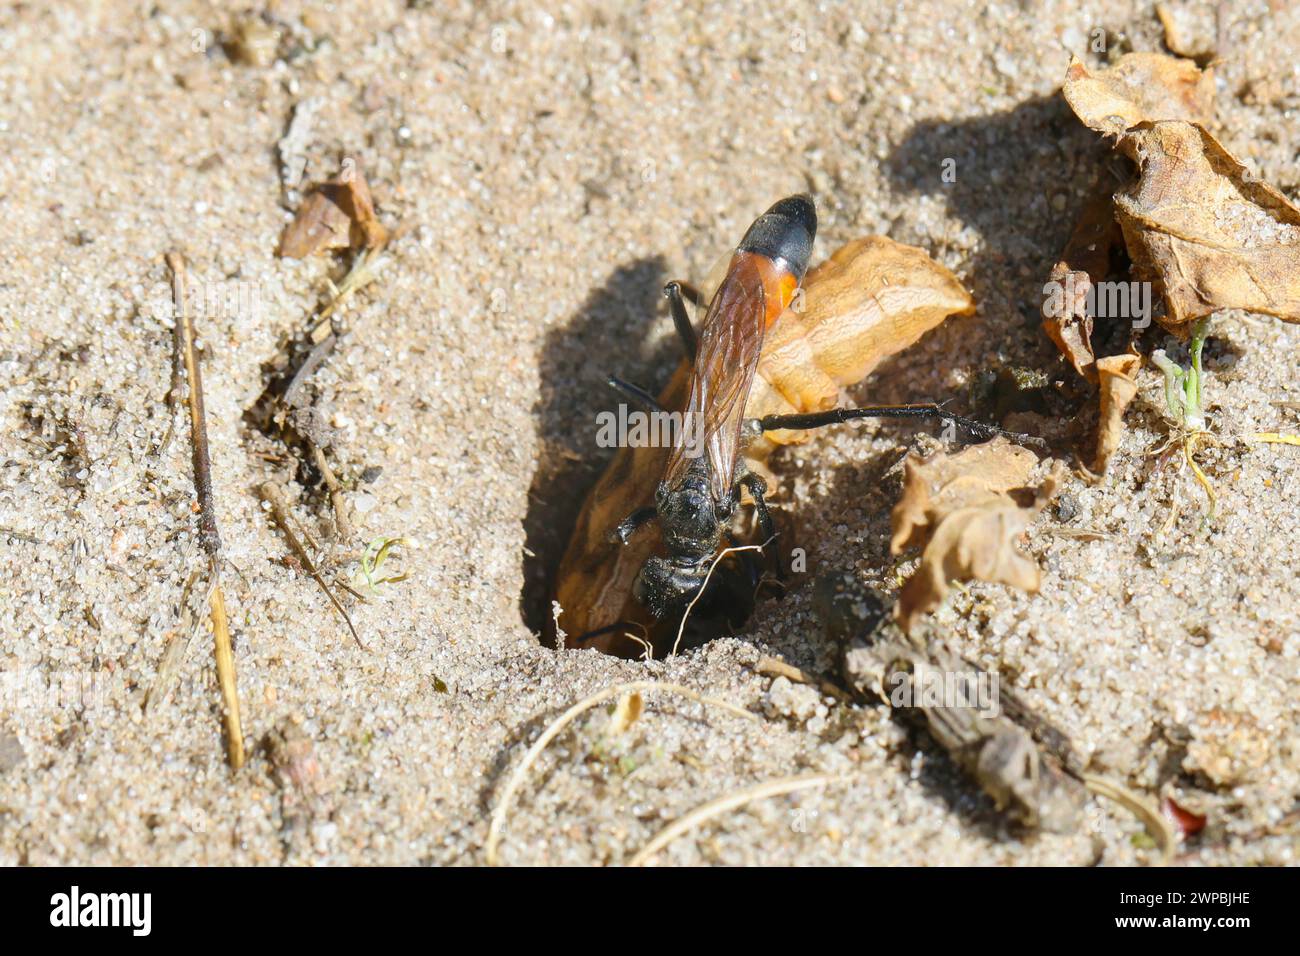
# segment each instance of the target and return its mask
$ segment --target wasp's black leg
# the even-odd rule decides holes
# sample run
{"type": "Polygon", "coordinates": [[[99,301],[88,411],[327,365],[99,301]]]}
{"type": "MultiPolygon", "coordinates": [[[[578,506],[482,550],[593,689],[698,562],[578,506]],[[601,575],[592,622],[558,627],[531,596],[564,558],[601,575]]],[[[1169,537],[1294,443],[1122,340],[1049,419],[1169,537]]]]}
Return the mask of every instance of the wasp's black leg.
{"type": "Polygon", "coordinates": [[[640,387],[622,380],[614,376],[610,376],[607,381],[609,386],[631,401],[648,412],[667,412],[656,399],[640,387]]]}
{"type": "MultiPolygon", "coordinates": [[[[740,551],[736,556],[744,572],[745,581],[751,592],[755,592],[761,582],[761,562],[754,559],[752,552],[746,551],[740,551]]],[[[740,548],[740,542],[728,531],[726,538],[728,546],[732,548],[740,548]]]]}
{"type": "Polygon", "coordinates": [[[765,495],[767,488],[765,480],[759,475],[753,472],[747,472],[738,479],[738,483],[748,490],[754,501],[754,506],[764,544],[772,543],[773,547],[771,553],[774,558],[778,578],[783,580],[785,576],[784,565],[780,556],[780,548],[775,546],[776,531],[774,522],[765,500],[765,495]]]}
{"type": "Polygon", "coordinates": [[[677,333],[683,344],[689,360],[694,361],[697,348],[697,336],[686,311],[683,295],[690,299],[696,307],[700,307],[702,299],[699,292],[687,283],[675,280],[665,285],[664,294],[669,300],[670,311],[677,333]]]}
{"type": "Polygon", "coordinates": [[[910,418],[937,419],[953,425],[974,437],[984,439],[1001,436],[1021,444],[1047,448],[1047,443],[1041,438],[1011,431],[956,415],[935,402],[886,406],[865,406],[853,408],[837,408],[821,412],[766,416],[756,420],[758,429],[763,431],[784,429],[807,430],[858,419],[871,418],[910,418]]]}
{"type": "Polygon", "coordinates": [[[708,303],[706,302],[702,292],[692,284],[684,280],[674,280],[679,287],[684,297],[692,303],[697,309],[706,307],[708,303]]]}
{"type": "Polygon", "coordinates": [[[618,542],[624,545],[628,543],[632,535],[642,526],[657,516],[657,509],[653,506],[647,506],[638,509],[630,514],[611,531],[608,536],[609,540],[618,542]]]}

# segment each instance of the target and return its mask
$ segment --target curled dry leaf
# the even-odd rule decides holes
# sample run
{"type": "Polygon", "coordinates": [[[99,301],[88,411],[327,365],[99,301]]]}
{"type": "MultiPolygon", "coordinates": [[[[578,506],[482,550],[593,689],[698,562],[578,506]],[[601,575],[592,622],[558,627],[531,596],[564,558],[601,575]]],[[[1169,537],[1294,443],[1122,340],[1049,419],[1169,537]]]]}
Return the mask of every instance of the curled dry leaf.
{"type": "MultiPolygon", "coordinates": [[[[972,297],[952,273],[923,250],[877,235],[850,241],[808,274],[805,283],[802,306],[787,308],[767,335],[746,414],[752,416],[826,410],[839,404],[842,389],[862,381],[886,358],[902,351],[951,315],[972,315],[976,309],[972,297]]],[[[768,440],[781,444],[807,441],[811,432],[768,433],[768,440]]]]}
{"type": "Polygon", "coordinates": [[[292,222],[286,228],[280,241],[279,256],[289,258],[304,258],[319,252],[346,248],[372,250],[382,247],[387,241],[387,231],[377,218],[368,184],[356,159],[349,157],[344,159],[340,173],[330,181],[319,186],[306,197],[292,222]]]}
{"type": "Polygon", "coordinates": [[[1213,111],[1213,74],[1179,58],[1147,53],[1125,55],[1114,67],[1093,74],[1077,59],[1071,63],[1062,92],[1074,111],[1089,128],[1117,137],[1119,148],[1138,163],[1139,178],[1115,196],[1116,213],[1136,275],[1159,285],[1165,299],[1166,314],[1158,320],[1169,330],[1185,336],[1191,323],[1220,309],[1238,308],[1300,323],[1300,211],[1280,192],[1260,180],[1220,144],[1206,127],[1213,111]]]}
{"type": "Polygon", "coordinates": [[[1141,356],[1134,354],[1122,354],[1097,360],[1096,365],[1100,383],[1100,408],[1101,412],[1093,470],[1099,474],[1105,471],[1110,459],[1118,447],[1123,434],[1123,414],[1138,392],[1136,374],[1141,365],[1141,356]]]}
{"type": "Polygon", "coordinates": [[[1093,73],[1076,57],[1071,60],[1062,92],[1074,112],[1085,125],[1100,133],[1121,137],[1142,125],[1165,121],[1210,122],[1214,113],[1214,82],[1212,69],[1200,70],[1192,61],[1156,53],[1125,54],[1110,68],[1093,73]]]}
{"type": "MultiPolygon", "coordinates": [[[[824,410],[838,404],[842,389],[857,383],[885,359],[901,351],[951,315],[972,315],[975,303],[956,277],[922,250],[877,235],[849,242],[806,275],[801,298],[781,315],[768,332],[746,409],[746,417],[824,410]]],[[[626,545],[609,542],[607,533],[634,509],[652,501],[667,450],[653,447],[620,448],[585,499],[557,573],[554,599],[562,609],[553,626],[567,632],[569,646],[591,647],[636,656],[644,649],[624,634],[654,635],[655,625],[631,596],[639,566],[655,551],[659,535],[647,529],[626,545]],[[599,635],[591,634],[620,623],[627,625],[599,635]]],[[[759,470],[776,445],[806,440],[809,432],[770,432],[745,447],[746,466],[759,470]]],[[[664,409],[681,409],[685,401],[690,366],[683,361],[658,398],[664,409]]]]}
{"type": "Polygon", "coordinates": [[[1096,359],[1092,343],[1095,312],[1095,285],[1106,278],[1110,268],[1111,250],[1121,237],[1115,217],[1110,178],[1104,173],[1099,179],[1060,259],[1054,267],[1044,290],[1043,328],[1062,354],[1080,375],[1093,382],[1097,381],[1096,359]]]}
{"type": "Polygon", "coordinates": [[[954,455],[940,453],[925,459],[909,456],[904,463],[904,492],[892,515],[891,553],[897,554],[912,546],[924,546],[920,564],[901,590],[896,612],[900,625],[908,631],[919,616],[939,606],[953,581],[974,579],[1010,585],[1032,593],[1039,588],[1040,574],[1037,564],[1014,546],[1029,523],[1056,494],[1057,478],[1051,475],[1038,487],[1033,504],[1022,508],[1007,492],[1025,487],[1038,460],[1033,453],[1000,437],[988,443],[972,446],[954,455]]]}
{"type": "Polygon", "coordinates": [[[1259,181],[1200,125],[1167,121],[1135,134],[1134,150],[1142,172],[1139,182],[1116,197],[1117,214],[1137,275],[1157,280],[1163,288],[1167,312],[1161,324],[1183,333],[1189,324],[1216,311],[1232,308],[1271,315],[1289,322],[1300,322],[1300,211],[1270,185],[1259,181]]]}

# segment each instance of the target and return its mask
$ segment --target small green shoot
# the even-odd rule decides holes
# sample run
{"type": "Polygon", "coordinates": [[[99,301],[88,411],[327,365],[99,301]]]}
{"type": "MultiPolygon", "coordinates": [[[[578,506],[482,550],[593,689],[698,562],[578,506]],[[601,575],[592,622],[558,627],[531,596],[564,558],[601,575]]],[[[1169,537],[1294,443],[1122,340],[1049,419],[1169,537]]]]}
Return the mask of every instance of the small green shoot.
{"type": "MultiPolygon", "coordinates": [[[[1209,316],[1193,323],[1190,346],[1191,367],[1185,369],[1169,358],[1163,350],[1156,350],[1151,358],[1165,376],[1165,398],[1169,413],[1179,427],[1178,431],[1160,451],[1176,443],[1181,445],[1185,460],[1197,481],[1205,492],[1209,505],[1205,520],[1213,518],[1217,505],[1217,497],[1211,483],[1194,458],[1202,443],[1217,441],[1207,431],[1204,407],[1202,355],[1209,328],[1209,316]]],[[[1170,526],[1175,515],[1171,515],[1166,527],[1170,526]]]]}
{"type": "Polygon", "coordinates": [[[383,568],[390,554],[398,547],[413,547],[413,541],[404,537],[387,538],[377,537],[370,541],[360,558],[358,571],[352,575],[351,584],[357,590],[365,589],[372,595],[378,596],[382,585],[395,583],[405,580],[409,575],[405,572],[384,576],[383,568]]]}
{"type": "Polygon", "coordinates": [[[1168,358],[1164,350],[1156,350],[1152,355],[1152,360],[1165,375],[1165,397],[1169,412],[1188,431],[1203,431],[1205,427],[1205,418],[1202,400],[1202,354],[1208,329],[1208,319],[1201,319],[1193,325],[1191,348],[1192,366],[1188,369],[1184,369],[1168,358]]]}

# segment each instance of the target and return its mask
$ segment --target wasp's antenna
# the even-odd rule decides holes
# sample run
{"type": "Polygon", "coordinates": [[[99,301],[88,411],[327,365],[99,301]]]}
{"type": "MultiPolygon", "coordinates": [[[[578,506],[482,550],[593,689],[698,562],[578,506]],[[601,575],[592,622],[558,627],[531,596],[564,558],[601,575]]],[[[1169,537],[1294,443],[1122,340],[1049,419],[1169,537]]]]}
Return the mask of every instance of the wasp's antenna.
{"type": "Polygon", "coordinates": [[[621,395],[648,412],[655,412],[666,413],[666,409],[646,391],[638,386],[624,381],[614,376],[610,376],[607,381],[608,385],[621,395]]]}

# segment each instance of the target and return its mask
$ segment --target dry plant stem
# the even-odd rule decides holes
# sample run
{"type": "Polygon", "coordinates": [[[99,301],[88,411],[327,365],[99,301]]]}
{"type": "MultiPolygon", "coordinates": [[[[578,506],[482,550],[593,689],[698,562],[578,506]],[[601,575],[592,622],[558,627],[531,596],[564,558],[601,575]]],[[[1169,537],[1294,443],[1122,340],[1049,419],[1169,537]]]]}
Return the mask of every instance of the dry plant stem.
{"type": "Polygon", "coordinates": [[[1148,833],[1160,848],[1162,865],[1169,865],[1173,857],[1176,841],[1176,837],[1172,827],[1165,817],[1144,798],[1123,786],[1094,774],[1084,773],[1081,778],[1086,787],[1092,792],[1115,801],[1126,808],[1142,821],[1148,833]]]}
{"type": "Polygon", "coordinates": [[[707,696],[682,685],[652,681],[639,681],[612,686],[578,701],[547,727],[538,739],[529,749],[507,783],[491,818],[486,848],[486,856],[489,866],[498,864],[498,849],[507,815],[526,774],[545,748],[562,730],[583,713],[604,701],[630,692],[657,690],[669,692],[705,704],[715,706],[749,720],[757,720],[756,715],[718,698],[707,696]]]}
{"type": "Polygon", "coordinates": [[[219,581],[220,557],[214,554],[210,559],[210,571],[215,584],[211,599],[211,617],[213,624],[216,667],[221,694],[225,705],[225,714],[228,739],[228,758],[233,769],[238,770],[245,761],[234,657],[223,593],[219,581]]]}
{"type": "Polygon", "coordinates": [[[309,446],[312,452],[314,463],[321,474],[330,498],[337,537],[342,540],[351,539],[353,530],[346,513],[347,504],[343,491],[324,454],[316,444],[309,442],[309,446]]]}
{"type": "Polygon", "coordinates": [[[1300,435],[1286,433],[1268,432],[1252,433],[1252,439],[1257,442],[1294,445],[1295,446],[1300,446],[1300,435]]]}
{"type": "Polygon", "coordinates": [[[211,469],[201,375],[196,355],[194,330],[187,306],[187,276],[184,258],[179,253],[168,253],[166,260],[173,276],[173,295],[179,334],[177,351],[183,361],[188,389],[187,402],[190,416],[194,479],[200,509],[199,544],[208,555],[211,591],[210,602],[217,675],[223,701],[228,759],[232,769],[238,770],[244,764],[245,756],[232,644],[220,578],[221,562],[221,542],[216,522],[212,488],[211,469]]]}
{"type": "Polygon", "coordinates": [[[1195,478],[1205,492],[1208,502],[1208,509],[1205,520],[1209,520],[1214,517],[1217,509],[1217,496],[1210,481],[1196,462],[1194,456],[1199,447],[1204,432],[1196,431],[1188,435],[1184,441],[1184,452],[1186,460],[1195,478]]]}
{"type": "MultiPolygon", "coordinates": [[[[173,335],[173,359],[171,384],[166,399],[169,420],[167,431],[159,449],[159,455],[165,454],[170,447],[176,433],[176,409],[184,400],[186,378],[184,352],[185,332],[178,313],[174,318],[173,335]]],[[[175,273],[173,273],[174,295],[175,297],[175,273]]]]}
{"type": "Polygon", "coordinates": [[[331,332],[313,346],[306,359],[294,374],[280,400],[282,404],[288,406],[293,405],[298,390],[305,381],[311,376],[333,349],[337,341],[337,337],[331,332]]]}
{"type": "Polygon", "coordinates": [[[310,327],[313,332],[330,319],[333,313],[354,293],[377,279],[376,270],[378,263],[374,260],[379,256],[380,249],[367,250],[363,249],[355,258],[348,272],[338,286],[333,288],[330,302],[316,316],[310,327]]]}
{"type": "Polygon", "coordinates": [[[767,676],[784,677],[792,682],[811,686],[838,701],[845,703],[852,701],[852,697],[839,687],[827,680],[813,676],[786,662],[769,656],[763,656],[758,662],[755,668],[756,672],[767,676]]]}
{"type": "Polygon", "coordinates": [[[730,793],[700,805],[664,828],[640,851],[627,864],[633,867],[642,866],[661,850],[678,837],[713,818],[760,799],[851,781],[852,777],[848,775],[815,774],[803,776],[782,778],[730,793]]]}
{"type": "Polygon", "coordinates": [[[331,603],[342,617],[358,646],[363,650],[369,651],[361,639],[347,611],[338,600],[320,574],[306,549],[291,529],[286,502],[280,488],[273,482],[268,481],[262,484],[259,489],[261,496],[270,506],[274,519],[284,535],[290,549],[298,559],[308,573],[324,592],[331,603]]]}

